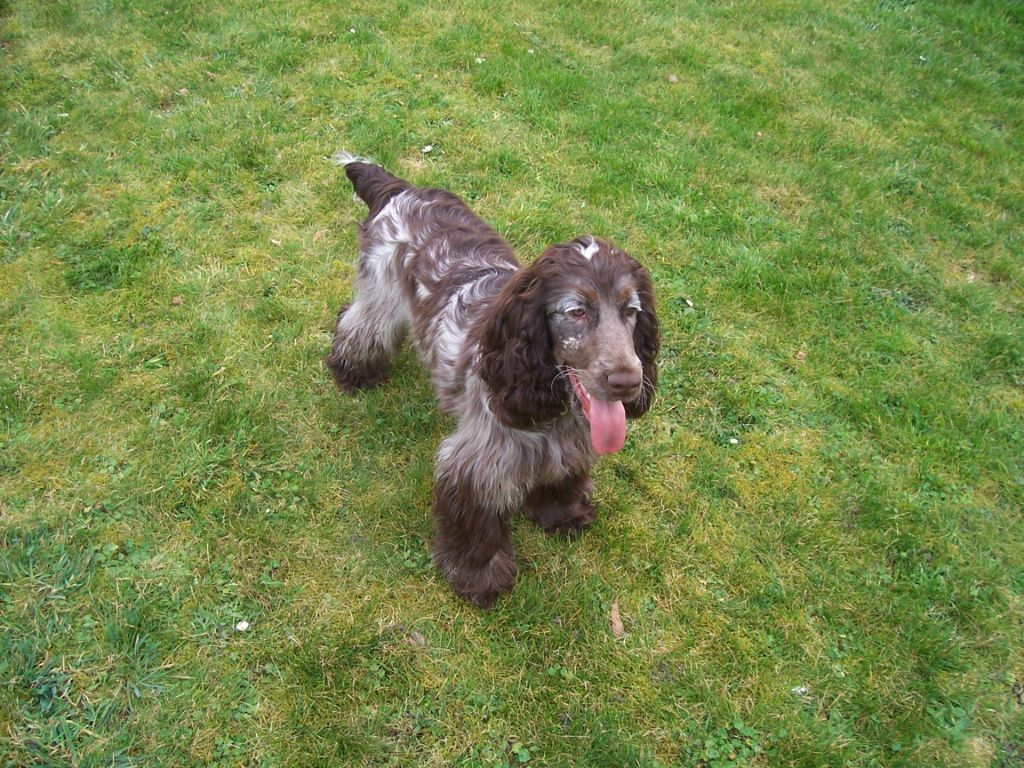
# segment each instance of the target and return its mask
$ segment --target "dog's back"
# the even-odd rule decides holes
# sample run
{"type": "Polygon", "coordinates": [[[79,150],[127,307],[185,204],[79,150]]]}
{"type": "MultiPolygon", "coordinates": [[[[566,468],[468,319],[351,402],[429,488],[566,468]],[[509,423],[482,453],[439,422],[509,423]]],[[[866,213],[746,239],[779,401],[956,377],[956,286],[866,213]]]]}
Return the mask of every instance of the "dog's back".
{"type": "MultiPolygon", "coordinates": [[[[447,190],[415,187],[371,161],[342,152],[333,158],[344,169],[356,193],[370,210],[361,227],[356,292],[365,295],[363,306],[373,306],[373,332],[367,327],[353,337],[378,341],[379,353],[350,355],[345,359],[374,358],[383,363],[390,359],[407,328],[411,328],[411,340],[423,365],[429,370],[441,410],[458,413],[461,403],[463,383],[459,364],[468,331],[475,318],[519,266],[511,247],[498,233],[469,209],[458,197],[447,190]]],[[[339,317],[339,324],[353,324],[364,321],[348,312],[339,317]]],[[[335,366],[331,369],[342,388],[348,388],[335,366]]]]}

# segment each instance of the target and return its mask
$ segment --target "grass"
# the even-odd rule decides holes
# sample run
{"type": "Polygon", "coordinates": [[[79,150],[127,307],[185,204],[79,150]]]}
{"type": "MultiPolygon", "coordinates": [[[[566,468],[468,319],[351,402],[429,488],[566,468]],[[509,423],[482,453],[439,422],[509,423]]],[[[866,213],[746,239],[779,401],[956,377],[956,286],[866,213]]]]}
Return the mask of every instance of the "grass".
{"type": "Polygon", "coordinates": [[[437,3],[200,3],[181,0],[0,1],[0,763],[4,765],[987,766],[1024,766],[1024,228],[1024,15],[1016,2],[755,2],[437,3]],[[328,155],[340,148],[371,155],[416,182],[455,189],[530,259],[547,244],[591,231],[615,240],[652,268],[665,337],[658,405],[596,473],[600,522],[578,542],[549,539],[523,520],[514,529],[522,575],[515,591],[486,614],[458,602],[429,566],[431,476],[435,446],[452,425],[434,410],[428,382],[408,352],[379,391],[340,397],[321,366],[335,307],[350,296],[359,207],[328,155]],[[626,633],[613,637],[608,614],[618,604],[626,633]]]}

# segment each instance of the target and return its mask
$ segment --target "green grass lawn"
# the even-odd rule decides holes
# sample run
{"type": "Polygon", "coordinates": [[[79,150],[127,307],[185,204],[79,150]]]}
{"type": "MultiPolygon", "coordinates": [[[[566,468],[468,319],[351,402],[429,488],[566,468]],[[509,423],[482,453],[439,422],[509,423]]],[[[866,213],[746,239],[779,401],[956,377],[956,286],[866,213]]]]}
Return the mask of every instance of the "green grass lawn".
{"type": "Polygon", "coordinates": [[[0,766],[174,766],[1024,766],[1024,6],[1017,2],[933,0],[509,3],[120,0],[0,0],[0,766]],[[337,305],[351,297],[357,222],[366,212],[329,156],[340,148],[374,157],[413,182],[455,190],[531,261],[547,244],[590,232],[612,239],[650,267],[658,293],[664,343],[657,405],[595,473],[600,520],[579,540],[550,539],[524,519],[513,526],[521,575],[515,590],[488,613],[459,602],[430,566],[432,458],[452,422],[436,412],[427,378],[407,351],[384,386],[352,398],[338,394],[321,364],[337,305]],[[611,631],[615,605],[625,632],[611,631]]]}

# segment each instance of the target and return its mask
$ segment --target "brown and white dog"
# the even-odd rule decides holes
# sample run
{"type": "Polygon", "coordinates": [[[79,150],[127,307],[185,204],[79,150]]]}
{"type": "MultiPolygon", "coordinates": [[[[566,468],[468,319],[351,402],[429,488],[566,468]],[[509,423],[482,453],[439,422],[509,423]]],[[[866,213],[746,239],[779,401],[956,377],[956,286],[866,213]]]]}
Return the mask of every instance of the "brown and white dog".
{"type": "Polygon", "coordinates": [[[658,328],[651,277],[637,261],[609,243],[590,236],[550,247],[530,266],[520,266],[507,242],[449,191],[414,187],[369,161],[340,152],[335,156],[370,212],[361,226],[354,301],[339,312],[332,349],[325,361],[339,387],[348,393],[380,383],[406,331],[431,377],[440,409],[458,417],[457,429],[442,442],[437,459],[433,508],[436,526],[433,561],[459,595],[485,607],[513,584],[517,572],[509,531],[509,517],[519,508],[550,532],[575,533],[594,522],[589,472],[598,455],[618,451],[625,442],[627,417],[639,417],[650,407],[657,379],[658,328]]]}

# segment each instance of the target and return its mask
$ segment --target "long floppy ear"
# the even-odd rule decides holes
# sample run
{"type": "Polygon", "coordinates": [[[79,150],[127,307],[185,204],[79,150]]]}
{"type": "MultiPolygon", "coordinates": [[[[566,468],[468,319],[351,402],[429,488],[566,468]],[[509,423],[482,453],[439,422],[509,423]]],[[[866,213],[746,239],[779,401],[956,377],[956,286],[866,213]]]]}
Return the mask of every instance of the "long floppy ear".
{"type": "Polygon", "coordinates": [[[657,356],[660,346],[658,322],[656,312],[653,285],[648,271],[636,261],[632,270],[637,286],[642,309],[637,315],[633,336],[634,348],[642,363],[643,383],[641,394],[637,400],[624,404],[627,416],[631,418],[642,416],[651,407],[657,383],[657,356]]]}
{"type": "Polygon", "coordinates": [[[564,383],[557,381],[558,372],[547,322],[542,266],[535,264],[519,270],[503,288],[485,320],[481,335],[478,373],[490,390],[490,406],[498,418],[506,425],[517,428],[528,427],[557,416],[565,410],[568,393],[564,383]]]}

